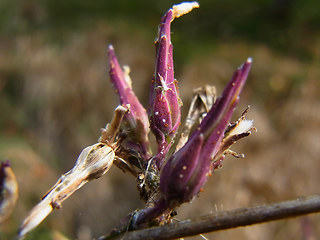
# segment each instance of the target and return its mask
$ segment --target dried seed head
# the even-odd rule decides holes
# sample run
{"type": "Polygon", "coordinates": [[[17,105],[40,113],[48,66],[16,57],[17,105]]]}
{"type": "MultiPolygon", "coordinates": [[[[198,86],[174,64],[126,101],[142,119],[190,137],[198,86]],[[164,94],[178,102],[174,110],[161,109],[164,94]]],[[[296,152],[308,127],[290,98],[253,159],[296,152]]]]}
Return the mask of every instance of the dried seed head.
{"type": "Polygon", "coordinates": [[[18,238],[22,238],[30,231],[40,224],[51,212],[55,208],[60,209],[62,202],[72,195],[75,191],[81,187],[90,180],[98,178],[105,174],[109,170],[113,163],[115,157],[115,153],[112,147],[116,145],[115,140],[119,130],[121,122],[128,109],[120,106],[115,109],[115,113],[111,123],[107,124],[106,129],[103,129],[99,142],[91,146],[86,147],[80,154],[74,166],[71,170],[60,177],[57,182],[42,199],[43,200],[33,208],[20,227],[18,234],[18,238]]]}
{"type": "Polygon", "coordinates": [[[54,186],[43,198],[41,202],[32,209],[27,217],[24,221],[19,230],[18,236],[21,238],[37,226],[50,214],[53,209],[61,207],[62,202],[72,195],[75,191],[81,187],[87,182],[100,177],[108,171],[112,165],[115,154],[112,148],[106,144],[102,143],[97,143],[84,149],[79,156],[73,169],[61,176],[54,186]]]}
{"type": "Polygon", "coordinates": [[[105,144],[101,143],[97,143],[84,149],[80,155],[75,166],[76,168],[71,170],[73,175],[74,174],[80,175],[84,177],[88,180],[95,179],[100,177],[108,171],[112,165],[115,154],[112,148],[105,144]]]}

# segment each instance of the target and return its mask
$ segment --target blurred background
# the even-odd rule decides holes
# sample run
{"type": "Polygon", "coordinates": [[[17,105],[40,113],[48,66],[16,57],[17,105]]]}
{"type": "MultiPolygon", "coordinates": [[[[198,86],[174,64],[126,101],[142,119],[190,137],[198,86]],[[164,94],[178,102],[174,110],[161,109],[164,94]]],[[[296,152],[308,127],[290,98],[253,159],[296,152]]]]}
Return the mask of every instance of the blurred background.
{"type": "MultiPolygon", "coordinates": [[[[118,100],[109,82],[106,50],[109,43],[113,44],[120,62],[130,66],[134,90],[143,104],[147,106],[150,81],[153,75],[155,54],[153,43],[161,17],[172,5],[180,1],[80,0],[15,0],[0,0],[0,160],[9,159],[17,177],[20,189],[19,200],[11,218],[0,227],[0,239],[12,239],[24,217],[61,175],[70,169],[83,148],[96,142],[100,134],[100,128],[110,121],[118,100]]],[[[188,110],[193,88],[207,84],[216,85],[219,94],[230,79],[235,69],[249,57],[253,57],[253,66],[234,118],[238,117],[247,105],[251,106],[247,119],[253,119],[258,132],[238,143],[233,149],[246,155],[245,159],[226,158],[223,167],[213,174],[200,197],[178,209],[177,221],[219,211],[285,200],[319,192],[320,148],[320,2],[316,0],[199,0],[200,8],[174,21],[172,25],[176,77],[179,83],[184,116],[188,110]]],[[[114,167],[99,180],[90,182],[63,203],[62,209],[54,212],[34,231],[25,239],[74,239],[85,240],[105,234],[126,214],[143,205],[138,196],[135,179],[114,167]]],[[[315,214],[298,218],[203,235],[210,239],[320,239],[320,215],[315,214]]],[[[203,239],[199,235],[191,239],[203,239]]]]}

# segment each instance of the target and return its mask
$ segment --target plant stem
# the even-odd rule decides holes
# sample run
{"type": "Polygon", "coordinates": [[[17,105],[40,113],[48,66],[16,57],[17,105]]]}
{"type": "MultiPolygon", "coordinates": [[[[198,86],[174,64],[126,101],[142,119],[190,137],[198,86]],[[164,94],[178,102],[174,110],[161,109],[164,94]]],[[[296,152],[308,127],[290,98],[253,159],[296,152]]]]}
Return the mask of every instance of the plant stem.
{"type": "MultiPolygon", "coordinates": [[[[183,221],[176,223],[172,223],[157,227],[150,228],[134,231],[127,232],[118,237],[112,239],[122,239],[128,240],[139,239],[150,239],[154,240],[161,239],[172,239],[179,238],[206,233],[221,230],[244,226],[276,220],[294,217],[311,213],[320,212],[320,195],[313,195],[315,196],[300,197],[294,200],[285,201],[266,205],[248,208],[243,208],[227,211],[220,212],[197,218],[183,221]]],[[[110,239],[107,236],[99,238],[99,240],[105,240],[110,239]]]]}

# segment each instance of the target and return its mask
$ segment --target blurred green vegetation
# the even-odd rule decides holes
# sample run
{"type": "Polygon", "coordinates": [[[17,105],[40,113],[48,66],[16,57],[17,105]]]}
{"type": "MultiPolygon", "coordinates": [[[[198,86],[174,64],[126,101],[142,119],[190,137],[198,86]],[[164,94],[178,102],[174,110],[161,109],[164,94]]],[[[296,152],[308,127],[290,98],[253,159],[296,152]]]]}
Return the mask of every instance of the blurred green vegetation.
{"type": "MultiPolygon", "coordinates": [[[[121,64],[130,64],[132,71],[133,87],[141,101],[147,106],[149,82],[153,73],[154,50],[153,43],[161,17],[172,5],[181,2],[164,0],[155,1],[139,0],[41,0],[0,0],[0,159],[5,158],[11,160],[20,185],[20,199],[14,215],[5,226],[1,238],[5,239],[13,236],[23,218],[40,197],[52,186],[58,176],[72,167],[77,155],[83,147],[94,143],[100,134],[99,129],[109,121],[118,102],[107,79],[106,45],[113,43],[121,64]]],[[[192,89],[204,84],[216,84],[220,93],[236,67],[251,55],[254,60],[248,83],[242,97],[239,113],[248,104],[252,105],[252,116],[259,131],[240,150],[249,155],[249,163],[232,162],[233,166],[224,167],[215,179],[226,177],[228,186],[236,186],[240,200],[232,202],[232,207],[252,205],[260,201],[273,201],[309,193],[318,188],[317,184],[320,180],[317,172],[320,136],[319,124],[320,32],[320,0],[199,0],[200,8],[174,21],[172,31],[176,75],[180,83],[181,98],[185,103],[183,111],[187,111],[192,89]],[[242,164],[247,164],[247,175],[242,176],[242,164]],[[271,173],[278,181],[270,181],[271,173]],[[237,174],[231,172],[234,165],[237,174]],[[264,186],[272,192],[264,190],[264,186]]],[[[116,170],[98,183],[93,183],[67,201],[62,211],[54,215],[28,239],[54,239],[47,231],[55,228],[69,236],[79,236],[80,227],[89,226],[94,237],[104,233],[129,211],[141,206],[136,197],[132,201],[132,195],[136,194],[131,178],[117,175],[116,170]]],[[[279,236],[272,239],[298,239],[290,226],[280,225],[270,228],[265,236],[279,236]]],[[[212,204],[211,198],[228,206],[228,200],[234,200],[232,187],[229,191],[223,188],[218,195],[213,191],[206,203],[212,204]]],[[[237,239],[249,239],[244,230],[237,239]]],[[[292,225],[297,229],[300,225],[296,222],[292,225]]],[[[314,219],[315,223],[320,223],[320,219],[314,219]]]]}
{"type": "MultiPolygon", "coordinates": [[[[227,40],[244,39],[255,42],[261,42],[286,53],[293,53],[300,57],[312,58],[311,49],[307,45],[319,31],[320,23],[319,1],[315,0],[304,1],[300,0],[246,0],[242,1],[234,0],[218,0],[214,1],[208,0],[200,0],[202,10],[194,13],[194,17],[177,24],[174,30],[189,37],[183,41],[199,41],[208,39],[227,40]]],[[[179,3],[179,1],[154,1],[138,0],[134,1],[126,0],[98,0],[94,1],[80,0],[65,1],[61,0],[45,0],[41,1],[33,0],[20,0],[14,1],[2,0],[0,7],[0,25],[2,34],[11,36],[39,31],[45,31],[58,37],[61,31],[76,31],[94,26],[97,21],[105,21],[111,23],[119,21],[128,23],[132,27],[140,28],[144,31],[154,31],[154,27],[158,24],[159,18],[168,8],[172,3],[179,3]]]]}

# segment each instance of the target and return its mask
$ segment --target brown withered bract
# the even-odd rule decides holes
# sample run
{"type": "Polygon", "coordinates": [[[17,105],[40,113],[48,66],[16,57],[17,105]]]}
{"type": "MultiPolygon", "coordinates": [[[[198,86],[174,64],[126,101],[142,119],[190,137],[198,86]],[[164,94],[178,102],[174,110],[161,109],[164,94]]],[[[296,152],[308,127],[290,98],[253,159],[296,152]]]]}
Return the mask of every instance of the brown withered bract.
{"type": "Polygon", "coordinates": [[[185,124],[184,124],[182,132],[181,132],[179,141],[176,147],[175,151],[178,151],[187,141],[191,130],[194,125],[198,120],[201,122],[203,118],[211,108],[214,103],[215,103],[216,99],[216,89],[214,86],[206,85],[193,90],[193,97],[190,105],[187,117],[185,120],[185,124]]]}

